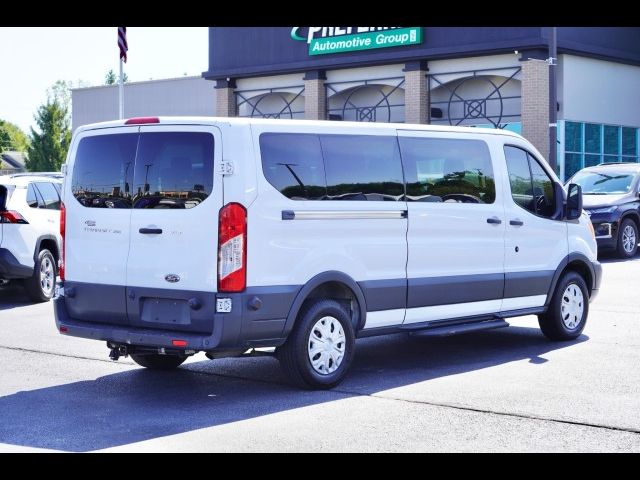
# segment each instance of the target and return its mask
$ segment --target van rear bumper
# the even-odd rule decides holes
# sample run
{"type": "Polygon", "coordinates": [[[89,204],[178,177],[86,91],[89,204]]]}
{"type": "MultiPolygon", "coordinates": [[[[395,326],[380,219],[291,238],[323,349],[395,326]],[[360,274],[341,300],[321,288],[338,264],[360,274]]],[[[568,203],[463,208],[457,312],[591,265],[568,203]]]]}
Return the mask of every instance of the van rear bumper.
{"type": "Polygon", "coordinates": [[[240,294],[217,294],[218,298],[231,299],[233,307],[230,313],[212,313],[212,331],[207,333],[196,333],[158,328],[146,328],[92,321],[85,319],[72,317],[67,308],[64,294],[56,296],[53,303],[56,325],[59,332],[67,335],[110,342],[116,344],[150,347],[155,348],[161,347],[175,349],[172,340],[183,340],[188,343],[183,349],[187,350],[206,351],[258,347],[276,347],[284,343],[284,328],[289,309],[300,287],[258,287],[250,288],[240,294]],[[255,306],[255,297],[260,298],[261,308],[255,311],[249,304],[255,306]]]}

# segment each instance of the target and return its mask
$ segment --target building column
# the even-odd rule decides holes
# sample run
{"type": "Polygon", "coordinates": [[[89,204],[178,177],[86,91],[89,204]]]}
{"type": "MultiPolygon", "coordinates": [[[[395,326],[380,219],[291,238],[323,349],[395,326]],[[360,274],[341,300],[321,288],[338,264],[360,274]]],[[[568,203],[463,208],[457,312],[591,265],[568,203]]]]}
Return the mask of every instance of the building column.
{"type": "Polygon", "coordinates": [[[421,124],[425,124],[429,122],[429,91],[427,79],[427,75],[428,69],[426,60],[406,63],[404,68],[405,76],[404,88],[405,92],[405,123],[421,124]]]}
{"type": "Polygon", "coordinates": [[[321,70],[307,71],[303,79],[304,81],[305,119],[314,120],[325,120],[327,117],[327,103],[325,83],[326,77],[325,71],[321,70]]]}
{"type": "Polygon", "coordinates": [[[218,79],[215,86],[216,92],[216,116],[221,117],[233,117],[237,116],[237,108],[235,94],[235,90],[236,86],[235,79],[218,79]]]}
{"type": "Polygon", "coordinates": [[[522,62],[521,87],[522,91],[521,100],[521,109],[522,135],[534,145],[548,162],[549,150],[549,67],[546,61],[541,59],[530,58],[522,62]]]}

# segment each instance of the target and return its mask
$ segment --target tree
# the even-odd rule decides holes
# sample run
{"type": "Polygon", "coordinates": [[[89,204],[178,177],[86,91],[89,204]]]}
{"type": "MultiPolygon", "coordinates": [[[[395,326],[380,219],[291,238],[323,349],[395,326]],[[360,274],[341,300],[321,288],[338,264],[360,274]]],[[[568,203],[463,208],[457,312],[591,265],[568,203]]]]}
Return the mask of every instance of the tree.
{"type": "MultiPolygon", "coordinates": [[[[7,131],[0,127],[0,153],[6,149],[8,148],[6,146],[10,144],[10,139],[9,135],[7,131]]],[[[3,167],[3,162],[1,157],[0,160],[0,171],[3,167]]]]}
{"type": "Polygon", "coordinates": [[[57,81],[47,92],[47,101],[38,108],[37,112],[34,116],[39,132],[30,127],[30,145],[28,149],[28,158],[26,162],[26,168],[30,171],[60,171],[60,167],[64,163],[71,138],[70,121],[70,92],[71,82],[57,81]]]}
{"type": "MultiPolygon", "coordinates": [[[[112,85],[117,84],[118,80],[118,79],[115,73],[111,68],[107,73],[105,77],[105,84],[108,85],[112,85]]],[[[124,73],[123,78],[124,83],[128,82],[128,77],[126,73],[124,73]]]]}
{"type": "Polygon", "coordinates": [[[10,136],[8,132],[8,131],[3,128],[4,127],[3,123],[0,123],[0,153],[5,150],[12,150],[11,145],[12,145],[10,136]]]}
{"type": "Polygon", "coordinates": [[[28,138],[24,132],[16,125],[10,122],[6,121],[0,119],[0,151],[3,146],[5,150],[11,150],[23,152],[26,152],[28,148],[28,138]],[[5,139],[5,133],[8,137],[8,140],[5,139]]]}

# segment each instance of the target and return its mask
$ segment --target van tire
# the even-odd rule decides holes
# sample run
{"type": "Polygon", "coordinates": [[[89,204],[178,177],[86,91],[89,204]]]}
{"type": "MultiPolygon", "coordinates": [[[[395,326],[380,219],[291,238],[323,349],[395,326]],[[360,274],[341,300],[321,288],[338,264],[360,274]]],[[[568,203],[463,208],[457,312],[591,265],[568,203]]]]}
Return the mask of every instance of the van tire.
{"type": "Polygon", "coordinates": [[[581,275],[573,271],[569,271],[562,276],[556,285],[555,291],[546,313],[538,316],[539,324],[544,335],[553,341],[566,341],[575,339],[581,334],[586,324],[589,308],[589,294],[585,280],[581,275]],[[565,308],[563,316],[563,303],[565,308]]]}
{"type": "Polygon", "coordinates": [[[630,258],[636,256],[638,245],[638,228],[635,222],[631,218],[627,218],[622,221],[618,230],[617,251],[620,258],[630,258]]]}
{"type": "MultiPolygon", "coordinates": [[[[344,378],[352,362],[355,348],[355,334],[351,319],[345,310],[336,300],[322,299],[310,302],[301,310],[295,325],[284,344],[276,350],[276,355],[289,379],[297,386],[306,389],[329,389],[338,385],[344,378]],[[319,339],[323,334],[317,327],[326,327],[326,339],[331,342],[329,349],[335,344],[335,350],[330,350],[332,354],[328,360],[328,373],[319,373],[312,364],[310,357],[310,350],[313,339],[319,339]],[[343,349],[343,354],[337,368],[331,371],[335,367],[334,358],[339,349],[343,349]]],[[[319,360],[328,356],[323,350],[317,354],[319,360]]],[[[319,368],[325,368],[324,362],[320,361],[319,368]]]]}
{"type": "Polygon", "coordinates": [[[43,249],[39,253],[34,266],[34,271],[32,277],[24,280],[23,284],[30,300],[40,303],[49,301],[54,295],[55,291],[57,271],[55,259],[51,252],[47,249],[43,249]]]}
{"type": "Polygon", "coordinates": [[[143,367],[154,370],[171,370],[176,368],[182,364],[187,358],[175,355],[143,354],[130,354],[131,357],[134,362],[143,367]]]}

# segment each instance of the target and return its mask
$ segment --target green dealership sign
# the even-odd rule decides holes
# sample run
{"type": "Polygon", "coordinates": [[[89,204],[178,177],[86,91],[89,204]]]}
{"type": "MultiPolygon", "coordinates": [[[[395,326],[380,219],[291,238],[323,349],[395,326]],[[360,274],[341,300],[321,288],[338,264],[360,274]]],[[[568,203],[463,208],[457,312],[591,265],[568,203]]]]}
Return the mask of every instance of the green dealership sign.
{"type": "Polygon", "coordinates": [[[309,46],[308,55],[318,55],[340,53],[356,51],[418,44],[422,44],[422,27],[308,27],[307,38],[300,35],[300,30],[305,27],[294,27],[291,32],[292,39],[307,42],[309,46]]]}

